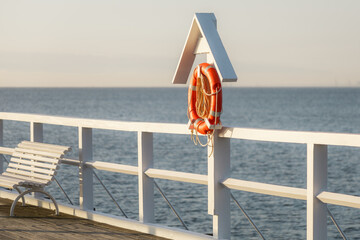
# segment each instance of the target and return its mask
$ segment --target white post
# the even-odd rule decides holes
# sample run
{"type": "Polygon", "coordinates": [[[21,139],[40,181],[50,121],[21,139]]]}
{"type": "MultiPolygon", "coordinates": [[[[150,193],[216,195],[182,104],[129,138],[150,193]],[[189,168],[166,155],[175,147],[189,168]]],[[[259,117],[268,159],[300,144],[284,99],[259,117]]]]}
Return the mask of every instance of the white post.
{"type": "MultiPolygon", "coordinates": [[[[3,121],[4,120],[0,119],[0,146],[3,146],[3,121]]],[[[2,154],[0,154],[0,172],[1,174],[4,170],[4,158],[2,154]]]]}
{"type": "Polygon", "coordinates": [[[86,162],[92,161],[93,156],[92,155],[92,128],[87,128],[79,127],[79,162],[80,160],[79,171],[80,202],[80,208],[86,210],[93,210],[93,169],[84,165],[85,161],[86,162]]]}
{"type": "MultiPolygon", "coordinates": [[[[30,125],[30,141],[35,142],[43,142],[43,124],[41,123],[31,122],[30,125]]],[[[42,198],[43,196],[43,194],[38,192],[33,192],[32,195],[36,198],[42,198]]]]}
{"type": "Polygon", "coordinates": [[[43,125],[44,124],[40,123],[31,122],[30,125],[30,141],[35,142],[43,142],[43,125]]]}
{"type": "Polygon", "coordinates": [[[327,240],[327,208],[326,204],[321,202],[316,196],[321,192],[327,189],[327,145],[308,144],[307,147],[307,240],[327,240]]]}
{"type": "Polygon", "coordinates": [[[153,134],[145,132],[138,132],[138,176],[139,198],[139,219],[141,222],[148,223],[154,222],[154,183],[152,178],[146,176],[145,171],[153,166],[153,134]]]}
{"type": "Polygon", "coordinates": [[[230,239],[231,228],[230,223],[230,190],[224,186],[221,182],[230,176],[230,138],[219,138],[217,132],[214,134],[213,145],[213,153],[211,154],[212,148],[210,145],[208,148],[208,154],[212,156],[208,156],[208,214],[213,215],[213,236],[218,239],[230,239]]]}

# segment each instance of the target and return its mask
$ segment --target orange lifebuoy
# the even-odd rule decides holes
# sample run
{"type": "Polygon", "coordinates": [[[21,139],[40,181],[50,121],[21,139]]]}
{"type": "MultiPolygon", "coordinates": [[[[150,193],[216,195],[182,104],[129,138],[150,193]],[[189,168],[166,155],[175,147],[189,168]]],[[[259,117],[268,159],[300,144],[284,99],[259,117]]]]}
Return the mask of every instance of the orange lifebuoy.
{"type": "Polygon", "coordinates": [[[222,92],[221,83],[217,72],[214,66],[210,64],[206,63],[201,63],[195,68],[190,84],[188,92],[188,114],[190,122],[190,129],[193,129],[202,134],[207,134],[211,133],[220,126],[221,128],[220,116],[222,109],[222,92]],[[200,117],[196,107],[197,95],[197,91],[203,91],[204,94],[210,97],[210,104],[206,115],[200,117]],[[197,89],[198,80],[200,79],[201,73],[211,93],[206,92],[206,89],[197,89]]]}

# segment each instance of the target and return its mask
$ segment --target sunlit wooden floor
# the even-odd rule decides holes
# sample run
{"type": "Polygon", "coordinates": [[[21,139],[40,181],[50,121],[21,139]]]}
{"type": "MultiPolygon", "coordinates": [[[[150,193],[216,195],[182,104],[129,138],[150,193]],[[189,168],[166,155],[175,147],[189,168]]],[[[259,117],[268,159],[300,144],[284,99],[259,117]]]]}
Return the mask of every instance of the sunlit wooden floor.
{"type": "Polygon", "coordinates": [[[74,217],[69,215],[63,214],[56,216],[53,211],[32,206],[25,206],[17,205],[14,213],[16,217],[10,217],[9,214],[11,203],[11,201],[0,199],[0,239],[40,239],[53,240],[57,239],[61,240],[96,239],[133,239],[156,240],[165,239],[154,236],[108,225],[99,223],[84,219],[74,217]]]}

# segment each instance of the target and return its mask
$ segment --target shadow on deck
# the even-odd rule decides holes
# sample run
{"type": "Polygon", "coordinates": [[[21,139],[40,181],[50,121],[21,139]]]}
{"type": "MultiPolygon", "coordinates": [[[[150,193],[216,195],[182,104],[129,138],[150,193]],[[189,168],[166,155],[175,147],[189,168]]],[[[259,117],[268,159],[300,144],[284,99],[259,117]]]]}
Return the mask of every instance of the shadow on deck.
{"type": "Polygon", "coordinates": [[[26,206],[17,205],[14,213],[16,217],[10,217],[9,215],[10,207],[12,202],[8,200],[0,199],[0,239],[57,239],[61,240],[66,239],[70,240],[87,239],[128,239],[161,240],[162,238],[146,234],[95,222],[90,220],[83,219],[60,213],[59,217],[55,215],[54,211],[28,205],[26,206]]]}

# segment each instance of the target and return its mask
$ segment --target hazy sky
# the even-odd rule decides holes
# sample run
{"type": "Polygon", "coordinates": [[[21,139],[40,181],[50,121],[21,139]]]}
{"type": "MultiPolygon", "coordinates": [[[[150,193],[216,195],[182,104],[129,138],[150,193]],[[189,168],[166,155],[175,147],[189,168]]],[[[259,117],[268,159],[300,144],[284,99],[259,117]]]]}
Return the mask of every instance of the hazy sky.
{"type": "Polygon", "coordinates": [[[77,87],[170,86],[183,47],[195,12],[214,12],[218,23],[218,30],[238,77],[238,82],[231,85],[238,86],[360,86],[360,0],[262,0],[206,1],[184,0],[180,1],[166,0],[151,1],[91,0],[0,0],[0,87],[18,86],[77,87]]]}

